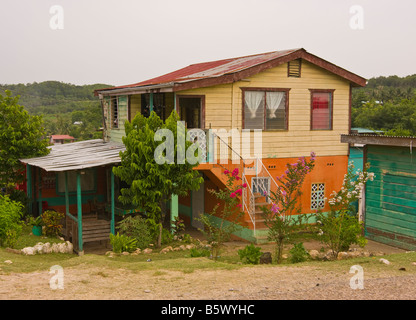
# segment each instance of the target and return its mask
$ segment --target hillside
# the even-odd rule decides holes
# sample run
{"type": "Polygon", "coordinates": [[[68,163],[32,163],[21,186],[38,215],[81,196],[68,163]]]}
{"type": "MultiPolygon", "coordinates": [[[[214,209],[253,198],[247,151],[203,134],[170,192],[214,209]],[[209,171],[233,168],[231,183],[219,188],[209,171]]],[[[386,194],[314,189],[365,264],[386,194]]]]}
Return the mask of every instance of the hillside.
{"type": "Polygon", "coordinates": [[[411,136],[416,135],[416,74],[404,77],[393,76],[385,77],[380,77],[369,79],[367,86],[363,88],[354,88],[352,95],[352,127],[361,127],[378,130],[383,130],[386,135],[411,136]]]}
{"type": "Polygon", "coordinates": [[[19,102],[31,115],[42,115],[45,123],[45,128],[48,135],[55,134],[69,134],[79,140],[83,140],[102,137],[99,129],[102,125],[102,114],[100,104],[97,97],[95,97],[93,93],[95,89],[108,87],[111,85],[102,84],[84,85],[80,86],[56,81],[46,81],[41,83],[19,84],[12,84],[0,85],[0,94],[3,95],[5,90],[10,90],[13,96],[20,96],[19,102]],[[82,124],[74,125],[75,121],[82,122],[82,124]]]}

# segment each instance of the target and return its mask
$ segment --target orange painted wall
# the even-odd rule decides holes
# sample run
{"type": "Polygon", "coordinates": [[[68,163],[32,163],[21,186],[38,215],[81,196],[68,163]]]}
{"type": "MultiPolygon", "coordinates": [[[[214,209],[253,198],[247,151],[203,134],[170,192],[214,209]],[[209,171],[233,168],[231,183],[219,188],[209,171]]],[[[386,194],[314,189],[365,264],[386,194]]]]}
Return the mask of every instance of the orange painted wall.
{"type": "MultiPolygon", "coordinates": [[[[321,157],[317,156],[315,162],[315,168],[306,176],[302,190],[303,194],[301,199],[302,203],[302,213],[311,213],[311,187],[312,183],[325,183],[325,197],[329,198],[330,194],[335,190],[337,191],[341,188],[344,176],[347,172],[348,162],[348,156],[327,156],[321,157]]],[[[272,177],[281,176],[286,170],[286,163],[295,163],[299,158],[285,158],[273,159],[269,158],[267,159],[262,159],[264,164],[272,176],[272,177]],[[270,165],[273,168],[269,168],[270,165]]],[[[324,211],[330,210],[326,200],[324,211]]],[[[272,190],[276,189],[272,182],[272,190]]],[[[248,182],[251,183],[251,178],[248,182]]]]}

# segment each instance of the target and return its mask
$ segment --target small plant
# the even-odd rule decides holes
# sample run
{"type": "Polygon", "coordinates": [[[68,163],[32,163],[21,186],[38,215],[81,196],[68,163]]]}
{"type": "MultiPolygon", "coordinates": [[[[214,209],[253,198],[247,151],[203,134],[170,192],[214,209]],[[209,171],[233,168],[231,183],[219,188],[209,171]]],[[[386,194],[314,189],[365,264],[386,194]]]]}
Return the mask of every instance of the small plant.
{"type": "Polygon", "coordinates": [[[48,236],[58,236],[61,234],[63,226],[62,221],[62,220],[65,216],[64,213],[59,212],[52,210],[46,210],[41,216],[45,229],[45,234],[48,236]]]}
{"type": "Polygon", "coordinates": [[[118,232],[116,235],[112,234],[110,234],[110,244],[112,245],[114,253],[130,252],[130,253],[137,249],[137,241],[135,238],[127,236],[128,235],[120,235],[118,232]]]}
{"type": "Polygon", "coordinates": [[[209,257],[210,255],[210,250],[203,248],[191,248],[190,253],[190,257],[209,257]]]}
{"type": "Polygon", "coordinates": [[[254,244],[249,244],[251,245],[248,245],[243,249],[238,250],[238,254],[240,258],[241,261],[246,264],[258,264],[260,260],[261,254],[262,256],[261,248],[259,247],[255,247],[254,244]]]}
{"type": "Polygon", "coordinates": [[[352,204],[358,200],[361,192],[368,180],[372,181],[374,178],[374,174],[368,172],[369,165],[365,164],[363,172],[355,171],[353,163],[350,163],[341,188],[338,192],[334,191],[328,201],[330,208],[330,212],[326,214],[319,212],[316,214],[317,226],[321,240],[325,244],[331,249],[334,258],[342,251],[347,251],[352,244],[357,244],[363,248],[367,241],[362,235],[363,229],[363,224],[359,219],[352,204]]]}
{"type": "Polygon", "coordinates": [[[131,217],[133,216],[126,217],[118,223],[117,229],[121,234],[137,239],[137,247],[141,249],[147,248],[153,239],[148,224],[145,219],[139,216],[131,217]]]}
{"type": "Polygon", "coordinates": [[[290,259],[289,257],[290,262],[295,263],[303,262],[307,260],[309,258],[309,254],[307,250],[304,247],[303,243],[301,241],[300,243],[294,244],[294,246],[290,251],[290,259]]]}
{"type": "Polygon", "coordinates": [[[178,236],[180,232],[184,231],[185,229],[185,227],[184,220],[176,216],[174,220],[174,222],[172,222],[172,228],[173,234],[174,236],[178,236]]]}
{"type": "Polygon", "coordinates": [[[216,204],[210,214],[204,214],[198,219],[203,223],[204,228],[199,230],[206,235],[208,241],[211,246],[211,255],[214,260],[217,260],[221,248],[224,243],[230,239],[231,234],[240,229],[241,227],[238,221],[243,214],[239,197],[241,198],[244,186],[235,182],[241,179],[238,175],[240,171],[236,167],[231,174],[227,169],[224,172],[228,179],[226,186],[226,188],[218,190],[209,190],[218,200],[223,201],[224,205],[222,209],[218,210],[220,207],[220,203],[216,204]]]}
{"type": "Polygon", "coordinates": [[[34,227],[40,227],[44,225],[43,222],[42,218],[43,217],[39,216],[35,218],[33,216],[29,216],[26,221],[27,225],[34,227]]]}

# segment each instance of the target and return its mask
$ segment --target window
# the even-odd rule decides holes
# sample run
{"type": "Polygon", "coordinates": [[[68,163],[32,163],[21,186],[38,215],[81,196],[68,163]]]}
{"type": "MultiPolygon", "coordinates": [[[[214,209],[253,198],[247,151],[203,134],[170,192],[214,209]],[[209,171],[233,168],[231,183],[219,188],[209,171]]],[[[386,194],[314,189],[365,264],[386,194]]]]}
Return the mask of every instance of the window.
{"type": "Polygon", "coordinates": [[[301,76],[301,59],[298,59],[288,62],[288,77],[295,77],[300,78],[301,76]]]}
{"type": "MultiPolygon", "coordinates": [[[[163,93],[153,93],[153,111],[155,111],[158,116],[164,121],[166,120],[166,111],[165,98],[165,94],[163,93]]],[[[150,94],[148,93],[146,94],[142,94],[141,97],[141,112],[145,117],[149,117],[150,115],[150,94]]]]}
{"type": "MultiPolygon", "coordinates": [[[[96,187],[95,183],[96,179],[95,169],[86,169],[81,172],[81,188],[82,192],[91,192],[95,191],[96,187]]],[[[67,171],[68,179],[68,192],[73,193],[77,191],[77,171],[67,171]]],[[[65,172],[59,172],[57,177],[58,183],[58,193],[63,194],[65,193],[65,172]]]]}
{"type": "Polygon", "coordinates": [[[112,97],[111,102],[111,128],[118,128],[119,120],[118,115],[119,117],[118,102],[118,97],[112,97]]]}
{"type": "Polygon", "coordinates": [[[243,90],[243,125],[245,129],[279,130],[287,130],[288,116],[287,118],[288,100],[288,93],[289,89],[251,89],[243,90]]]}
{"type": "Polygon", "coordinates": [[[325,205],[325,184],[323,183],[314,183],[312,184],[311,195],[311,209],[314,210],[323,209],[325,205]]]}
{"type": "Polygon", "coordinates": [[[333,102],[333,94],[334,90],[311,90],[311,130],[332,130],[332,124],[333,102]]]}

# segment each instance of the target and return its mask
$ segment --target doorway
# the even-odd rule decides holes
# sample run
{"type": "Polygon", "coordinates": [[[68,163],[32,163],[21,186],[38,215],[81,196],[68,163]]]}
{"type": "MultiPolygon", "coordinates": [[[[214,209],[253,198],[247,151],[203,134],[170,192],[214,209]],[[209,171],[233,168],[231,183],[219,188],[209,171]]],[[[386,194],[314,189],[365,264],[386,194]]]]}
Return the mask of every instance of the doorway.
{"type": "Polygon", "coordinates": [[[181,121],[185,121],[185,126],[189,129],[195,128],[199,128],[204,129],[205,127],[205,96],[177,96],[177,110],[180,116],[181,121]]]}

